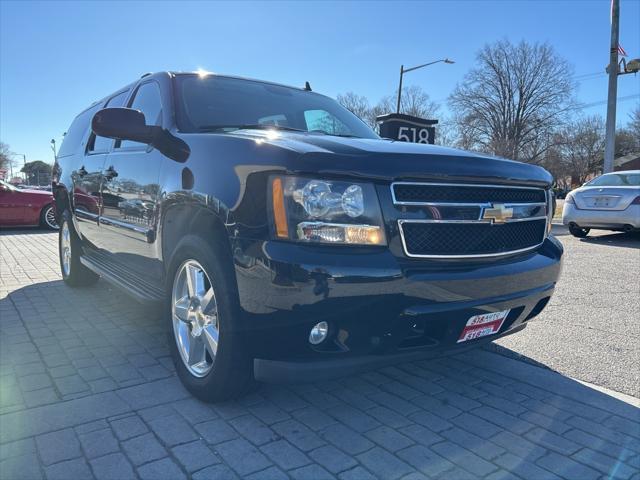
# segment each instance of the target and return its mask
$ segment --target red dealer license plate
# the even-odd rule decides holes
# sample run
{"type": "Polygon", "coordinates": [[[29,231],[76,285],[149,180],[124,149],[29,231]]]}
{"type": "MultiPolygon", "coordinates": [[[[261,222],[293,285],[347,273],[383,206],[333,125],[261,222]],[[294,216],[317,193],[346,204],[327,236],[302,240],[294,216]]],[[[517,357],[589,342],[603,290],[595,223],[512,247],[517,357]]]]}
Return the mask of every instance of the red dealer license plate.
{"type": "Polygon", "coordinates": [[[502,325],[510,310],[503,311],[472,316],[467,322],[457,342],[459,343],[479,338],[498,333],[502,325]]]}

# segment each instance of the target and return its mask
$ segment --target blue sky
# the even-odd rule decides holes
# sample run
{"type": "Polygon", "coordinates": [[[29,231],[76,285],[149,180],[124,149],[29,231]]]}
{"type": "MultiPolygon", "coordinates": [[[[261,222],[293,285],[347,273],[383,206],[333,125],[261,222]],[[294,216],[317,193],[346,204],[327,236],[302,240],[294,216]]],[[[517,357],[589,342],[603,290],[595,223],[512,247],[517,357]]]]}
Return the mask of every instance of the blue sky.
{"type": "MultiPolygon", "coordinates": [[[[368,97],[373,103],[396,89],[400,64],[411,66],[444,57],[455,59],[455,65],[440,64],[407,74],[404,83],[421,85],[434,100],[443,102],[474,62],[474,54],[485,43],[501,39],[549,42],[574,65],[574,74],[580,81],[577,99],[585,104],[606,100],[607,76],[602,72],[609,59],[609,0],[464,1],[386,2],[179,2],[48,2],[0,0],[0,139],[18,153],[26,153],[28,161],[38,159],[52,161],[49,139],[60,139],[75,115],[89,104],[149,71],[203,69],[299,85],[309,80],[314,90],[331,96],[351,90],[368,97]]],[[[621,43],[632,58],[640,56],[640,0],[622,0],[621,43]]],[[[618,96],[640,95],[640,76],[620,76],[618,96]]],[[[626,123],[630,111],[639,102],[638,98],[618,104],[618,124],[626,123]]],[[[584,110],[585,114],[606,113],[604,104],[584,110]]]]}

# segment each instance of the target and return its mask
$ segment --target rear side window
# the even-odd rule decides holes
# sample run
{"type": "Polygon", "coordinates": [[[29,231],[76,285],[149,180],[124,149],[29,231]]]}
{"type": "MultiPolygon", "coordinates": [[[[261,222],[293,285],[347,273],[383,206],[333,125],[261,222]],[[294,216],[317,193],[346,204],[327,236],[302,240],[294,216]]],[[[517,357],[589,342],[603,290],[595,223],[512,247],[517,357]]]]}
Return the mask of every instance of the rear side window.
{"type": "MultiPolygon", "coordinates": [[[[130,104],[129,108],[140,110],[145,116],[146,125],[152,125],[161,126],[162,107],[160,90],[158,84],[154,82],[149,82],[141,85],[137,89],[133,100],[130,104]]],[[[130,141],[122,141],[119,146],[123,148],[147,146],[141,143],[130,141]]]]}
{"type": "Polygon", "coordinates": [[[592,186],[640,186],[640,173],[618,173],[614,174],[609,174],[603,175],[587,183],[587,185],[592,186]]]}
{"type": "MultiPolygon", "coordinates": [[[[104,152],[108,151],[113,141],[112,139],[104,137],[97,136],[92,133],[89,143],[88,151],[96,153],[99,152],[104,152]]],[[[125,91],[116,95],[110,99],[107,103],[105,107],[120,107],[124,106],[129,91],[125,91]]]]}
{"type": "Polygon", "coordinates": [[[101,104],[97,104],[78,115],[72,123],[65,135],[57,156],[62,157],[69,156],[77,152],[83,139],[89,128],[91,120],[96,111],[101,108],[101,104]]]}

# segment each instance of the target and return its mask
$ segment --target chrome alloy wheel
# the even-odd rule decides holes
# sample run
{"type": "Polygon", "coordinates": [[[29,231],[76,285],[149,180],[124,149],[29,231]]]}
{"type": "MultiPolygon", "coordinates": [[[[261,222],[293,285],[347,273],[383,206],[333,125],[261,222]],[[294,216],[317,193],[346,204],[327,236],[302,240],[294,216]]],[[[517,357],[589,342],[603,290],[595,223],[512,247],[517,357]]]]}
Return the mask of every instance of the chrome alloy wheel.
{"type": "Polygon", "coordinates": [[[71,272],[71,260],[72,256],[71,247],[71,238],[68,221],[64,221],[63,223],[60,240],[60,252],[63,272],[65,277],[69,276],[71,272]]]}
{"type": "Polygon", "coordinates": [[[50,206],[45,210],[44,217],[45,222],[49,228],[54,229],[58,229],[59,227],[55,217],[54,207],[50,206]]]}
{"type": "Polygon", "coordinates": [[[203,377],[208,374],[214,364],[218,347],[219,335],[218,309],[211,281],[201,265],[196,260],[187,260],[179,268],[174,279],[171,302],[173,327],[174,335],[178,350],[184,364],[192,375],[196,377],[203,377]]]}

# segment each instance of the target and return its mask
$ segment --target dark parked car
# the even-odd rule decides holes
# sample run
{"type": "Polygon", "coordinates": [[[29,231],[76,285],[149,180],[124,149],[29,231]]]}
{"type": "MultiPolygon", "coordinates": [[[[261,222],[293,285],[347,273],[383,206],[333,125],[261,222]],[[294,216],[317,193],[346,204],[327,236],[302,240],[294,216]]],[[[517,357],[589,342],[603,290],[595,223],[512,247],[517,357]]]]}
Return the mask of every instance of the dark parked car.
{"type": "Polygon", "coordinates": [[[218,75],[164,72],[146,76],[89,107],[74,120],[65,138],[54,172],[54,190],[60,221],[60,262],[64,281],[71,286],[87,285],[101,276],[144,302],[162,302],[178,374],[186,386],[198,397],[214,401],[242,394],[256,380],[273,382],[321,380],[395,362],[419,359],[478,345],[521,329],[547,305],[559,275],[563,247],[549,234],[552,178],[544,168],[440,147],[382,140],[365,124],[333,100],[306,89],[218,75]]]}
{"type": "Polygon", "coordinates": [[[50,229],[57,229],[58,227],[55,216],[53,196],[50,191],[24,188],[20,189],[10,184],[0,180],[0,227],[37,226],[50,229]]]}

